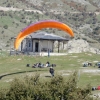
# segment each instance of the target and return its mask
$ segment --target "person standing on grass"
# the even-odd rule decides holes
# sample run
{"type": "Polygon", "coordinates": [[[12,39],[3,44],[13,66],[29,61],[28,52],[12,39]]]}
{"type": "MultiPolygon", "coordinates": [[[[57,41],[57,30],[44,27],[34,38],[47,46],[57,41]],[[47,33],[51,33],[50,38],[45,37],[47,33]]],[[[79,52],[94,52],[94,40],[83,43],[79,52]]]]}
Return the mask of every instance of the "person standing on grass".
{"type": "Polygon", "coordinates": [[[49,71],[52,76],[54,76],[54,71],[56,71],[52,68],[54,67],[50,67],[49,71]]]}

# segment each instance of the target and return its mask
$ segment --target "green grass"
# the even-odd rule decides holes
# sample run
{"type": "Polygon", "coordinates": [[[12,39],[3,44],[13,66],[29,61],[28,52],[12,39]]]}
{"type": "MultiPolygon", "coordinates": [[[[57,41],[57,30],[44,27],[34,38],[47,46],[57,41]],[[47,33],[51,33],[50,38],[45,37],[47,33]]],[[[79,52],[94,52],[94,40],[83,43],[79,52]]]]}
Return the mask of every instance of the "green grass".
{"type": "Polygon", "coordinates": [[[45,64],[48,60],[52,65],[53,63],[57,65],[58,66],[53,69],[55,69],[55,73],[58,74],[64,75],[64,78],[67,79],[69,75],[65,75],[68,74],[70,74],[76,70],[79,72],[80,69],[80,74],[79,76],[78,74],[79,79],[78,86],[82,86],[84,87],[88,84],[90,83],[93,86],[98,86],[100,82],[100,81],[99,77],[100,73],[95,74],[93,73],[81,73],[82,70],[84,69],[91,70],[95,69],[100,70],[96,67],[92,66],[87,68],[83,68],[82,65],[83,62],[88,61],[93,62],[91,63],[95,64],[93,61],[99,60],[99,55],[88,53],[73,54],[69,54],[66,56],[56,56],[44,57],[40,57],[28,56],[22,55],[14,56],[10,56],[6,53],[1,53],[0,58],[0,74],[1,78],[0,83],[0,87],[9,87],[10,80],[11,82],[15,77],[20,78],[24,77],[26,75],[33,75],[37,73],[38,73],[43,76],[41,76],[41,80],[45,81],[50,79],[49,78],[45,76],[50,76],[49,72],[49,68],[38,68],[26,67],[26,63],[27,65],[28,63],[32,66],[35,63],[40,62],[45,64]]]}

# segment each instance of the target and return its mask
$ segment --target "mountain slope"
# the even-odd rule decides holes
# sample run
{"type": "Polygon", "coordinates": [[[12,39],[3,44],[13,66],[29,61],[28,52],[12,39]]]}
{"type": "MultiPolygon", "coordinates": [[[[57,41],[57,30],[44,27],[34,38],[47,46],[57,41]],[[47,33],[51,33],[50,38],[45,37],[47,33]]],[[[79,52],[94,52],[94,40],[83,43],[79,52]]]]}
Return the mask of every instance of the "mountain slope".
{"type": "MultiPolygon", "coordinates": [[[[41,21],[39,20],[51,19],[58,20],[70,26],[73,30],[75,34],[75,37],[76,39],[81,38],[87,41],[93,46],[96,46],[94,45],[95,43],[99,44],[100,40],[100,12],[99,14],[100,8],[100,1],[98,0],[89,0],[49,0],[0,0],[0,18],[1,16],[0,25],[0,38],[1,46],[0,48],[7,48],[9,49],[14,47],[10,45],[12,44],[13,46],[13,43],[11,39],[11,37],[16,37],[19,32],[24,28],[34,22],[41,21]]],[[[66,34],[63,32],[59,30],[55,29],[45,29],[45,31],[53,33],[66,37],[66,34]]],[[[100,48],[98,45],[96,47],[100,48]]]]}

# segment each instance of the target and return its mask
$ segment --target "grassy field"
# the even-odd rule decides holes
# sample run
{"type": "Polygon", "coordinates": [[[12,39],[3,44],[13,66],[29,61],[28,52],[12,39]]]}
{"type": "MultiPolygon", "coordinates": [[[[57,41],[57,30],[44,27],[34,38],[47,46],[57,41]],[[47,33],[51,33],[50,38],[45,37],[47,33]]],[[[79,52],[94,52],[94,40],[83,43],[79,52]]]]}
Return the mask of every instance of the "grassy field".
{"type": "Polygon", "coordinates": [[[9,56],[9,54],[1,53],[0,58],[0,87],[4,88],[9,87],[9,83],[15,78],[21,78],[27,75],[35,75],[36,73],[40,74],[41,80],[45,81],[50,79],[49,75],[50,76],[51,76],[49,72],[49,68],[32,68],[31,66],[36,63],[39,62],[43,63],[44,64],[48,61],[52,64],[56,64],[57,66],[53,69],[55,69],[55,73],[56,75],[58,74],[63,75],[64,78],[67,79],[69,75],[75,71],[76,69],[78,72],[78,79],[79,77],[78,86],[80,86],[84,87],[88,84],[91,84],[91,86],[96,86],[100,85],[100,80],[99,76],[100,76],[99,68],[97,67],[98,66],[94,67],[95,63],[95,61],[98,61],[100,57],[99,57],[100,55],[88,53],[73,54],[69,54],[66,56],[59,56],[41,57],[37,56],[37,57],[32,56],[20,55],[13,56],[9,56]],[[82,63],[87,62],[85,61],[94,63],[93,64],[93,66],[85,67],[84,68],[82,63]],[[30,67],[26,67],[26,64],[30,64],[30,67]],[[86,71],[88,72],[85,72],[86,71]]]}

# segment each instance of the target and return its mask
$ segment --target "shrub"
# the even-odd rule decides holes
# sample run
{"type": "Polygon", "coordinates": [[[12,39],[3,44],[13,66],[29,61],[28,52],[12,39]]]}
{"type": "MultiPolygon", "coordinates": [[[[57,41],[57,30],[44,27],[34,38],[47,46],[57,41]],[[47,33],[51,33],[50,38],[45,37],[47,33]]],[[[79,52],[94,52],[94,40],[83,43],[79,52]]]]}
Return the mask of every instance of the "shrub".
{"type": "Polygon", "coordinates": [[[94,99],[90,97],[91,89],[90,85],[89,87],[88,85],[85,89],[77,88],[77,72],[74,72],[69,78],[69,80],[65,81],[63,77],[58,75],[58,76],[53,77],[49,82],[42,82],[38,79],[40,78],[38,74],[33,77],[33,76],[31,77],[27,76],[22,80],[18,79],[14,79],[14,80],[11,84],[11,86],[9,90],[5,92],[6,91],[1,91],[0,94],[0,100],[92,100],[94,99]]]}
{"type": "Polygon", "coordinates": [[[6,29],[8,29],[8,25],[6,25],[2,26],[6,29]]]}

